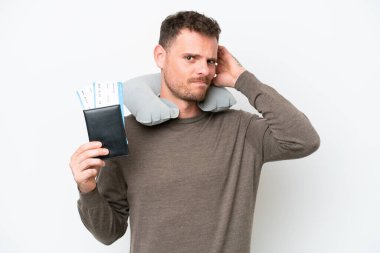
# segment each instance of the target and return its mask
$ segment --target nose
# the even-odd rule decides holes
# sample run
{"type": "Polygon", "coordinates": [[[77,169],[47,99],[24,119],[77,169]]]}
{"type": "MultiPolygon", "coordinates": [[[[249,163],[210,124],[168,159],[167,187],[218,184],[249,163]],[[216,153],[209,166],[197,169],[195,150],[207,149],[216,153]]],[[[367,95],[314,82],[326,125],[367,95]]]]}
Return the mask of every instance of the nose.
{"type": "Polygon", "coordinates": [[[213,67],[209,65],[207,61],[200,60],[197,65],[197,73],[198,75],[207,76],[209,75],[211,70],[210,71],[210,67],[213,67]]]}

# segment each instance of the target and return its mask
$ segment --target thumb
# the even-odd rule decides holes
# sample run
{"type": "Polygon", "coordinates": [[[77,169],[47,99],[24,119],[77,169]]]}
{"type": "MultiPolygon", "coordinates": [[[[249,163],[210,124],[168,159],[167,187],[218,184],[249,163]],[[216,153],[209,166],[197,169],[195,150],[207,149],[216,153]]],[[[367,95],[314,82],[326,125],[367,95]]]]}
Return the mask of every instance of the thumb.
{"type": "Polygon", "coordinates": [[[233,85],[234,80],[233,80],[232,76],[225,72],[222,73],[218,74],[216,74],[218,75],[214,78],[213,83],[215,86],[223,87],[227,87],[233,85]]]}

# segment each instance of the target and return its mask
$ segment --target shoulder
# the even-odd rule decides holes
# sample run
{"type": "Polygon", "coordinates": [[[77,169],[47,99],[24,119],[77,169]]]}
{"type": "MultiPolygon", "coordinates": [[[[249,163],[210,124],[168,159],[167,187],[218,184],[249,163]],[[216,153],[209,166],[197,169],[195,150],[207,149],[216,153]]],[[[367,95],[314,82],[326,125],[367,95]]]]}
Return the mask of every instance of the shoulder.
{"type": "Polygon", "coordinates": [[[135,117],[131,114],[128,115],[124,117],[125,122],[131,123],[136,122],[136,121],[135,117]]]}
{"type": "Polygon", "coordinates": [[[252,120],[260,119],[260,116],[256,114],[255,114],[242,110],[233,109],[229,109],[227,110],[215,113],[212,114],[214,119],[219,120],[236,120],[241,121],[248,122],[252,120]]]}
{"type": "Polygon", "coordinates": [[[213,118],[218,121],[219,121],[218,124],[223,121],[227,123],[227,124],[231,124],[238,125],[241,129],[245,129],[249,128],[254,131],[257,132],[264,132],[268,126],[265,117],[264,119],[261,115],[242,110],[232,109],[231,109],[218,113],[216,113],[213,118]]]}

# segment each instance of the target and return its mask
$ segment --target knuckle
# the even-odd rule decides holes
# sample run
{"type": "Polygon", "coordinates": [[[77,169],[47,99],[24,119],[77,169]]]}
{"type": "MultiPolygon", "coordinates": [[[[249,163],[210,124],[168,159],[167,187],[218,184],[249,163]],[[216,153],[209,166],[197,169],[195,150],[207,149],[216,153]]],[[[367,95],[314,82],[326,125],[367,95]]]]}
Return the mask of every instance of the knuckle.
{"type": "Polygon", "coordinates": [[[83,152],[87,150],[89,148],[90,142],[88,142],[83,144],[78,148],[78,152],[82,153],[83,152]]]}
{"type": "Polygon", "coordinates": [[[83,153],[80,154],[75,158],[79,161],[85,160],[86,157],[85,157],[83,153]]]}
{"type": "Polygon", "coordinates": [[[81,163],[83,163],[84,169],[89,167],[90,165],[91,167],[91,160],[90,159],[86,159],[81,163]]]}
{"type": "Polygon", "coordinates": [[[99,153],[97,149],[93,150],[89,150],[88,153],[89,158],[90,157],[94,157],[98,156],[98,152],[99,153]]]}
{"type": "Polygon", "coordinates": [[[98,165],[100,159],[93,158],[89,158],[85,160],[84,159],[84,164],[86,168],[88,168],[93,167],[98,165]]]}
{"type": "Polygon", "coordinates": [[[97,174],[95,169],[89,169],[87,170],[86,170],[84,174],[85,174],[85,179],[88,179],[96,176],[97,174]]]}
{"type": "Polygon", "coordinates": [[[77,150],[77,153],[79,153],[83,152],[84,148],[82,144],[77,150]]]}
{"type": "Polygon", "coordinates": [[[87,158],[91,158],[95,157],[99,155],[98,153],[99,153],[97,149],[93,150],[95,149],[90,149],[92,150],[87,150],[87,151],[83,153],[83,159],[87,158]]]}
{"type": "Polygon", "coordinates": [[[93,169],[91,173],[91,174],[93,177],[97,176],[98,172],[98,170],[97,169],[93,169]]]}
{"type": "Polygon", "coordinates": [[[82,178],[76,174],[75,176],[74,174],[74,180],[78,183],[80,183],[82,180],[82,178]]]}

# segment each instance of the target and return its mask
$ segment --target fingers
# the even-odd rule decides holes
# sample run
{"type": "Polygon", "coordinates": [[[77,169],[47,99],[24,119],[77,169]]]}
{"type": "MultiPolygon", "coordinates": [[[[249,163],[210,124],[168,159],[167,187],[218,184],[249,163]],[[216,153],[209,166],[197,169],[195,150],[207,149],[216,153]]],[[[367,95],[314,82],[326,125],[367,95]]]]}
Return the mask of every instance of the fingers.
{"type": "Polygon", "coordinates": [[[218,48],[218,61],[219,63],[219,59],[223,61],[224,61],[228,58],[225,58],[229,56],[227,55],[231,55],[231,54],[226,47],[219,45],[218,48]]]}
{"type": "Polygon", "coordinates": [[[100,167],[93,167],[95,168],[84,170],[82,173],[78,173],[74,175],[74,179],[77,183],[79,185],[84,185],[84,184],[92,179],[95,180],[95,178],[98,174],[100,169],[100,167]]]}
{"type": "Polygon", "coordinates": [[[106,155],[110,152],[105,148],[101,148],[102,144],[99,142],[89,142],[82,145],[76,150],[72,156],[70,161],[70,165],[74,178],[78,185],[85,188],[82,189],[89,189],[94,187],[95,178],[101,168],[105,166],[105,162],[98,158],[94,158],[97,157],[106,155]]]}
{"type": "Polygon", "coordinates": [[[100,159],[94,157],[97,157],[106,155],[110,152],[105,148],[101,148],[101,143],[99,142],[88,142],[88,143],[81,145],[74,153],[71,158],[70,163],[70,167],[72,168],[73,172],[74,173],[78,171],[83,171],[83,170],[94,166],[98,166],[102,167],[105,166],[105,162],[100,159]]]}
{"type": "Polygon", "coordinates": [[[220,72],[222,69],[222,67],[224,71],[225,70],[229,64],[230,60],[231,57],[228,57],[230,54],[227,49],[223,46],[219,45],[218,48],[218,52],[217,63],[218,61],[217,70],[218,68],[220,72]]]}
{"type": "Polygon", "coordinates": [[[97,141],[92,141],[94,142],[88,142],[82,145],[74,152],[73,156],[76,156],[85,151],[91,149],[100,148],[102,145],[102,143],[97,141]]]}
{"type": "Polygon", "coordinates": [[[84,161],[89,158],[97,157],[106,155],[109,153],[108,149],[104,148],[97,148],[95,149],[91,149],[83,151],[83,152],[76,155],[75,159],[77,163],[80,163],[84,161]]]}
{"type": "Polygon", "coordinates": [[[226,47],[222,46],[223,45],[218,45],[218,53],[219,53],[223,54],[226,50],[227,51],[226,47]]]}
{"type": "Polygon", "coordinates": [[[101,148],[102,144],[103,143],[95,141],[93,142],[89,142],[82,145],[77,149],[71,157],[71,163],[79,163],[88,158],[93,157],[103,156],[108,154],[110,152],[105,148],[101,148]]]}
{"type": "Polygon", "coordinates": [[[79,165],[75,167],[76,172],[81,172],[85,170],[98,167],[100,168],[105,166],[105,162],[98,158],[89,158],[85,160],[78,164],[79,165]]]}
{"type": "Polygon", "coordinates": [[[219,46],[218,49],[218,64],[228,66],[236,65],[241,66],[240,62],[227,50],[228,49],[222,46],[219,46]]]}

